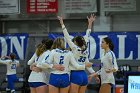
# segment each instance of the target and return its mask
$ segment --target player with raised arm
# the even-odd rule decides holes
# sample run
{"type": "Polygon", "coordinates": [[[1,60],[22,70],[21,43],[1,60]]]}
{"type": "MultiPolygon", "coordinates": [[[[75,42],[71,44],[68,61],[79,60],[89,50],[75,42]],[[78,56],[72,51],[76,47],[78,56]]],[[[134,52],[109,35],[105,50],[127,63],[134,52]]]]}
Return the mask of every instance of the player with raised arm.
{"type": "Polygon", "coordinates": [[[69,73],[70,73],[69,66],[70,64],[74,66],[75,68],[80,69],[84,69],[85,67],[85,65],[79,65],[76,61],[72,53],[70,52],[72,51],[66,50],[65,49],[65,43],[64,38],[63,38],[60,37],[56,38],[53,44],[51,53],[49,57],[49,61],[47,62],[47,61],[41,64],[40,64],[39,68],[41,66],[45,67],[46,62],[47,64],[59,64],[63,66],[64,66],[64,71],[62,71],[55,69],[51,71],[51,73],[49,83],[49,93],[68,93],[69,89],[70,82],[69,73]]]}
{"type": "MultiPolygon", "coordinates": [[[[94,22],[95,18],[95,16],[91,14],[91,16],[86,18],[88,19],[88,28],[89,29],[87,29],[85,38],[82,36],[77,36],[72,39],[74,40],[71,40],[66,28],[64,24],[63,19],[61,16],[58,16],[58,18],[62,27],[63,33],[66,40],[68,44],[71,49],[74,56],[78,64],[82,65],[86,65],[84,64],[89,63],[88,56],[87,43],[89,39],[88,39],[90,35],[92,24],[94,22]]],[[[85,71],[85,69],[79,70],[80,69],[76,69],[72,66],[70,67],[71,71],[71,76],[70,74],[71,78],[70,76],[71,82],[70,93],[85,93],[86,88],[88,83],[88,79],[87,75],[85,71]]],[[[91,73],[90,77],[91,77],[95,76],[94,77],[97,82],[99,82],[99,78],[97,76],[95,72],[92,68],[93,67],[87,67],[86,69],[91,73]]]]}
{"type": "Polygon", "coordinates": [[[6,60],[2,58],[0,58],[0,63],[8,65],[7,66],[7,74],[6,72],[8,84],[6,90],[9,91],[10,89],[11,93],[17,93],[15,92],[14,83],[15,81],[19,81],[18,80],[16,76],[16,69],[19,65],[19,61],[15,59],[16,57],[17,56],[13,53],[10,53],[10,54],[8,58],[10,59],[6,59],[6,60]]]}

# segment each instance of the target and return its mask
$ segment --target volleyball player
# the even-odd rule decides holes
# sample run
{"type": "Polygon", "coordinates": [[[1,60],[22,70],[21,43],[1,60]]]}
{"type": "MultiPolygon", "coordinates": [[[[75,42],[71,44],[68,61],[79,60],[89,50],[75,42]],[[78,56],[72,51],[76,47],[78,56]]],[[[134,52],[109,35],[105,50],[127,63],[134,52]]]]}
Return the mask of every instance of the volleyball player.
{"type": "MultiPolygon", "coordinates": [[[[64,36],[67,42],[70,47],[75,58],[78,64],[82,65],[86,65],[84,64],[89,63],[88,56],[87,46],[87,42],[86,42],[88,39],[89,35],[91,31],[92,23],[94,22],[95,18],[94,14],[93,16],[92,14],[89,19],[89,17],[87,17],[88,19],[88,28],[86,34],[87,35],[85,40],[84,37],[80,36],[77,36],[73,38],[73,43],[71,40],[63,22],[63,18],[59,16],[58,17],[59,20],[63,30],[64,36]]],[[[71,80],[70,93],[85,93],[86,88],[88,83],[88,79],[87,75],[85,71],[85,69],[79,70],[80,69],[75,69],[72,65],[71,67],[71,72],[70,76],[71,76],[70,78],[71,80]]],[[[95,78],[96,81],[99,82],[99,79],[96,74],[94,70],[91,67],[86,69],[92,74],[90,76],[95,78]]]]}
{"type": "Polygon", "coordinates": [[[41,93],[39,92],[44,93],[46,93],[47,89],[46,88],[47,79],[46,75],[44,71],[42,71],[42,69],[37,70],[39,69],[35,67],[36,64],[43,59],[44,56],[42,55],[46,50],[45,45],[41,44],[40,43],[37,47],[37,48],[35,53],[32,57],[28,62],[28,65],[31,65],[30,68],[32,70],[29,77],[28,82],[29,82],[30,92],[33,93],[41,93]],[[37,71],[39,72],[36,72],[37,71]]]}
{"type": "Polygon", "coordinates": [[[10,53],[9,57],[10,58],[5,60],[1,59],[0,58],[0,63],[8,65],[7,66],[7,75],[6,73],[7,77],[8,84],[6,89],[7,91],[10,90],[11,92],[12,93],[17,93],[15,92],[14,83],[15,81],[19,81],[18,80],[16,76],[16,69],[19,65],[19,61],[15,59],[16,57],[16,55],[14,53],[10,53]]]}
{"type": "MultiPolygon", "coordinates": [[[[32,93],[47,93],[45,92],[49,90],[46,89],[48,83],[47,80],[48,82],[48,77],[46,77],[46,74],[49,74],[45,72],[47,71],[46,70],[38,68],[36,65],[44,60],[47,60],[48,56],[46,56],[50,54],[50,50],[53,43],[52,42],[52,41],[47,39],[46,42],[38,45],[35,53],[32,57],[28,62],[28,65],[32,65],[30,66],[32,71],[30,75],[28,80],[31,92],[32,93]]],[[[53,65],[49,65],[48,63],[48,68],[54,68],[59,69],[60,66],[56,65],[57,66],[53,65]]]]}
{"type": "Polygon", "coordinates": [[[47,63],[52,64],[52,63],[55,64],[59,64],[65,67],[64,70],[65,71],[60,71],[56,69],[54,69],[51,71],[49,83],[49,93],[68,93],[69,89],[70,82],[69,73],[70,73],[69,66],[70,64],[74,66],[75,68],[80,69],[84,69],[85,67],[85,65],[79,65],[74,58],[73,53],[72,55],[71,51],[67,50],[65,50],[65,45],[64,38],[63,38],[57,37],[59,38],[56,38],[54,42],[52,48],[54,49],[51,52],[51,53],[49,57],[49,61],[45,63],[49,64],[47,63]]]}
{"type": "Polygon", "coordinates": [[[101,63],[102,65],[100,74],[101,78],[101,85],[99,93],[110,93],[112,85],[115,85],[115,81],[114,77],[113,72],[115,72],[119,69],[118,68],[115,55],[113,51],[114,47],[114,46],[110,38],[106,37],[102,39],[102,41],[101,46],[103,50],[104,48],[104,53],[102,55],[101,59],[101,63]]]}

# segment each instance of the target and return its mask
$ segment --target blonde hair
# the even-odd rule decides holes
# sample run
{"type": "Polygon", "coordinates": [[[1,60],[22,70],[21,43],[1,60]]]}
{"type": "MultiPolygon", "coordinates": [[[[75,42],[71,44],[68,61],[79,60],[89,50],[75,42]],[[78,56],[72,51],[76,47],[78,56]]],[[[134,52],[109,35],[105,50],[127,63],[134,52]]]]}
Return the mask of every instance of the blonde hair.
{"type": "Polygon", "coordinates": [[[36,55],[39,57],[42,53],[46,51],[46,48],[45,44],[38,44],[36,50],[36,55]]]}
{"type": "Polygon", "coordinates": [[[52,46],[52,49],[57,49],[55,48],[63,49],[64,51],[65,47],[64,42],[65,44],[64,39],[65,38],[59,37],[55,39],[52,46]]]}

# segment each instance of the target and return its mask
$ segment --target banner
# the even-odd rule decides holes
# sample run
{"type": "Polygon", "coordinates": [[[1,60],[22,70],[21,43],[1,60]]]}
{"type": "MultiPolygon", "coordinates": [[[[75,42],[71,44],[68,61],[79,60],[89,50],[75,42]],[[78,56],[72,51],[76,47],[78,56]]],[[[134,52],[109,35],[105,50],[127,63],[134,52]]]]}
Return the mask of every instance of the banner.
{"type": "Polygon", "coordinates": [[[102,2],[103,7],[104,11],[136,11],[136,0],[101,0],[102,2]]]}
{"type": "Polygon", "coordinates": [[[21,60],[25,59],[26,50],[27,46],[28,34],[3,34],[5,35],[0,35],[0,56],[7,56],[12,52],[16,54],[18,56],[16,58],[21,60]]]}
{"type": "Polygon", "coordinates": [[[20,12],[20,0],[0,0],[0,15],[11,14],[19,14],[20,12]]]}
{"type": "Polygon", "coordinates": [[[96,12],[97,12],[97,7],[96,3],[97,5],[96,0],[64,0],[64,8],[63,8],[65,13],[86,13],[93,12],[91,13],[96,12]]]}
{"type": "MultiPolygon", "coordinates": [[[[101,56],[103,52],[103,50],[102,50],[100,45],[103,38],[106,37],[110,37],[112,39],[115,49],[114,47],[114,52],[117,58],[117,59],[126,60],[134,60],[132,59],[140,60],[140,32],[95,32],[93,33],[92,31],[90,38],[89,42],[88,42],[89,58],[92,59],[100,59],[101,56]]],[[[64,35],[61,33],[52,33],[54,34],[49,34],[50,39],[51,38],[61,37],[64,35]]],[[[83,35],[84,37],[85,33],[84,32],[82,33],[78,33],[80,34],[74,33],[70,33],[72,39],[75,36],[79,35],[83,35]]]]}
{"type": "Polygon", "coordinates": [[[41,13],[57,13],[58,11],[58,1],[56,0],[27,0],[27,13],[38,13],[36,14],[41,13]]]}

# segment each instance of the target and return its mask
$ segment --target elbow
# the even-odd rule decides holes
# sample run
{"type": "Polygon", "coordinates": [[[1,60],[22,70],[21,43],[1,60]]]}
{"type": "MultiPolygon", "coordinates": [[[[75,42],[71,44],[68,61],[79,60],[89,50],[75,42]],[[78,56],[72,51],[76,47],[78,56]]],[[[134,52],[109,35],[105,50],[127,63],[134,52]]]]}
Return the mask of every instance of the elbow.
{"type": "Polygon", "coordinates": [[[118,71],[118,67],[114,68],[117,70],[115,71],[118,71]]]}
{"type": "Polygon", "coordinates": [[[112,69],[112,72],[117,72],[118,71],[118,67],[116,67],[112,69]]]}
{"type": "Polygon", "coordinates": [[[29,61],[28,60],[27,65],[31,65],[31,62],[29,61]]]}

